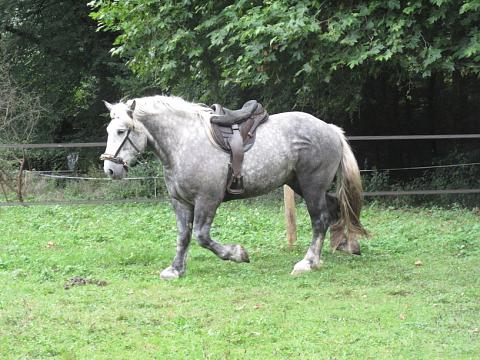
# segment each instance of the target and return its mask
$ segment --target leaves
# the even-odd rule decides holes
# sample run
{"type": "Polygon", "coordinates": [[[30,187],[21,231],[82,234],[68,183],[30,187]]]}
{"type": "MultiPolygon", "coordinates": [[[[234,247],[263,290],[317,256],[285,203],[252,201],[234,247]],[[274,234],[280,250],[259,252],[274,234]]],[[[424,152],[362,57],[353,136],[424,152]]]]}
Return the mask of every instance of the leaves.
{"type": "Polygon", "coordinates": [[[423,64],[425,68],[427,68],[436,61],[441,58],[442,51],[441,49],[429,47],[423,51],[424,60],[423,64]]]}
{"type": "MultiPolygon", "coordinates": [[[[156,61],[152,64],[146,61],[144,48],[153,46],[160,62],[167,58],[208,56],[205,50],[229,55],[215,58],[214,63],[224,69],[225,74],[244,73],[238,68],[263,62],[259,58],[265,49],[276,55],[268,59],[271,71],[276,73],[283,67],[285,59],[275,53],[289,52],[288,65],[296,67],[298,72],[315,52],[321,50],[329,55],[320,70],[335,69],[331,65],[341,59],[352,68],[368,59],[374,61],[386,61],[394,58],[396,54],[402,54],[406,43],[415,60],[404,66],[422,64],[415,71],[419,73],[439,60],[437,55],[454,48],[458,42],[444,34],[459,26],[460,20],[465,28],[479,19],[473,12],[480,6],[478,1],[465,2],[460,8],[450,1],[441,0],[431,1],[430,7],[418,1],[409,3],[402,7],[398,0],[365,2],[355,7],[334,6],[319,9],[312,0],[291,7],[283,1],[272,1],[259,7],[243,1],[224,7],[220,4],[185,1],[177,3],[169,1],[160,4],[146,0],[121,2],[93,1],[89,4],[96,9],[91,15],[100,23],[99,28],[122,32],[116,42],[124,47],[118,49],[118,53],[135,57],[139,73],[147,73],[152,71],[146,64],[155,66],[156,61]],[[437,48],[440,52],[424,51],[423,59],[418,59],[418,35],[439,43],[437,48]],[[377,49],[382,46],[389,49],[385,56],[378,57],[378,51],[369,52],[372,41],[377,49]],[[191,55],[192,43],[198,43],[203,50],[191,55]],[[430,28],[440,21],[445,22],[447,26],[444,30],[430,28]],[[458,15],[470,12],[471,18],[461,20],[458,15]],[[245,53],[238,63],[239,53],[245,53]],[[384,8],[390,10],[385,17],[384,8]],[[359,48],[364,54],[358,55],[359,48]],[[295,49],[303,49],[299,54],[295,49]],[[388,45],[396,44],[394,49],[388,45]]],[[[236,81],[253,85],[254,74],[236,81]]],[[[196,70],[208,72],[207,68],[196,70]]]]}
{"type": "MultiPolygon", "coordinates": [[[[230,2],[171,1],[158,2],[151,0],[111,1],[100,0],[89,3],[93,8],[92,17],[97,20],[101,31],[113,31],[118,34],[113,53],[126,58],[130,66],[139,76],[175,93],[204,102],[225,100],[229,103],[241,93],[253,88],[270,101],[269,108],[282,107],[286,104],[316,107],[334,107],[330,101],[319,105],[319,85],[340,77],[351,84],[351,79],[375,76],[386,66],[394,78],[421,79],[435,73],[443,73],[447,77],[457,71],[464,75],[479,73],[479,25],[480,21],[479,1],[468,1],[461,4],[448,0],[433,0],[429,2],[414,0],[404,3],[397,0],[383,1],[361,1],[349,6],[342,2],[325,4],[310,0],[294,3],[278,0],[260,3],[244,1],[230,2]],[[283,88],[282,95],[274,89],[283,88]],[[286,90],[284,84],[290,84],[286,90]]],[[[343,108],[356,109],[356,99],[360,99],[357,87],[347,86],[343,93],[343,108]]],[[[330,86],[325,92],[333,92],[330,86]]]]}
{"type": "MultiPolygon", "coordinates": [[[[117,92],[111,82],[113,67],[120,74],[126,70],[118,59],[112,59],[109,53],[113,37],[110,33],[96,32],[96,23],[89,18],[90,8],[83,2],[74,1],[32,0],[3,0],[0,9],[1,47],[8,55],[8,61],[11,65],[12,75],[16,82],[38,97],[42,106],[46,110],[40,126],[35,129],[43,142],[58,141],[73,136],[87,140],[85,134],[89,129],[98,128],[100,119],[97,115],[100,104],[92,100],[99,96],[116,96],[117,92]]],[[[122,34],[122,41],[118,44],[122,47],[129,36],[122,34]]]]}
{"type": "Polygon", "coordinates": [[[461,7],[459,11],[459,13],[463,15],[464,14],[468,12],[478,12],[476,11],[480,10],[480,1],[478,0],[474,0],[470,1],[465,1],[463,5],[461,7]]]}

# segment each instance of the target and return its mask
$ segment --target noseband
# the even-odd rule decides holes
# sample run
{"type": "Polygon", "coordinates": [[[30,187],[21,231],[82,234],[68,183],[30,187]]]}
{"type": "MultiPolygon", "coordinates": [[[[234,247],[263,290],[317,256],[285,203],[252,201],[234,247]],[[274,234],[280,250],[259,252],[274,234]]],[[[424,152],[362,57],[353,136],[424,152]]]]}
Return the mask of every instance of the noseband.
{"type": "Polygon", "coordinates": [[[128,141],[131,145],[137,152],[138,154],[142,153],[139,150],[131,140],[129,137],[130,133],[131,133],[131,129],[128,129],[125,137],[122,142],[119,146],[114,155],[109,154],[105,153],[100,156],[100,160],[103,161],[108,160],[113,162],[119,164],[123,165],[128,170],[128,166],[127,162],[120,157],[118,157],[118,155],[125,143],[128,141]]]}

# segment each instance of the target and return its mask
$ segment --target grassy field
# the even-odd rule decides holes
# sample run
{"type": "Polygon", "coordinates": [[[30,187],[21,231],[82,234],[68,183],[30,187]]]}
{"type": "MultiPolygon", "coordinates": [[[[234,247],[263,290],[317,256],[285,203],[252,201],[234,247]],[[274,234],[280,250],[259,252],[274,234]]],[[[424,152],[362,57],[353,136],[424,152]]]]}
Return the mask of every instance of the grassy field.
{"type": "Polygon", "coordinates": [[[362,243],[363,255],[358,258],[324,250],[324,266],[318,271],[297,277],[289,275],[293,265],[303,257],[310,239],[310,224],[304,205],[298,204],[298,242],[292,251],[286,245],[281,203],[237,202],[221,206],[213,230],[214,237],[223,242],[237,242],[245,245],[250,254],[251,264],[225,263],[192,242],[186,278],[169,282],[159,280],[159,272],[169,265],[175,251],[175,221],[169,205],[82,206],[13,208],[0,208],[0,358],[119,359],[472,359],[480,357],[480,214],[472,210],[398,209],[368,206],[364,215],[364,223],[374,236],[362,243]]]}

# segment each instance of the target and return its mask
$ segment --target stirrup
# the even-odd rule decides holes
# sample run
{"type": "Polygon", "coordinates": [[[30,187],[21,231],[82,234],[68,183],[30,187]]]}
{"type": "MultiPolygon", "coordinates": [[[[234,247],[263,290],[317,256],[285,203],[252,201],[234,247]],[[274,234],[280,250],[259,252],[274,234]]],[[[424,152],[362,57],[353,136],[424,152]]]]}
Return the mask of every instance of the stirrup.
{"type": "Polygon", "coordinates": [[[238,177],[232,176],[230,181],[227,185],[227,192],[234,195],[238,195],[243,194],[245,190],[244,187],[243,180],[243,176],[238,177]]]}

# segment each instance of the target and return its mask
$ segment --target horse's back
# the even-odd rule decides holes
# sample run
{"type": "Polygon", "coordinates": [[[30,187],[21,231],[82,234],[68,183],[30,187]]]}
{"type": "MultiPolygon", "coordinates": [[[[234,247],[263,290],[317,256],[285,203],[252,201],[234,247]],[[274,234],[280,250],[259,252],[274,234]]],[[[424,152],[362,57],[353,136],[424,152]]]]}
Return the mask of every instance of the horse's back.
{"type": "Polygon", "coordinates": [[[335,153],[341,154],[341,140],[338,133],[333,126],[310,114],[302,112],[285,112],[272,115],[266,123],[257,130],[257,135],[260,141],[266,141],[267,143],[276,142],[280,145],[283,141],[290,151],[296,152],[305,151],[317,151],[335,153]]]}
{"type": "Polygon", "coordinates": [[[300,112],[288,112],[271,115],[268,121],[257,129],[255,145],[245,155],[243,166],[247,196],[263,193],[282,185],[293,179],[300,172],[313,170],[320,172],[336,173],[341,157],[341,140],[336,131],[327,123],[309,114],[300,112]]]}

